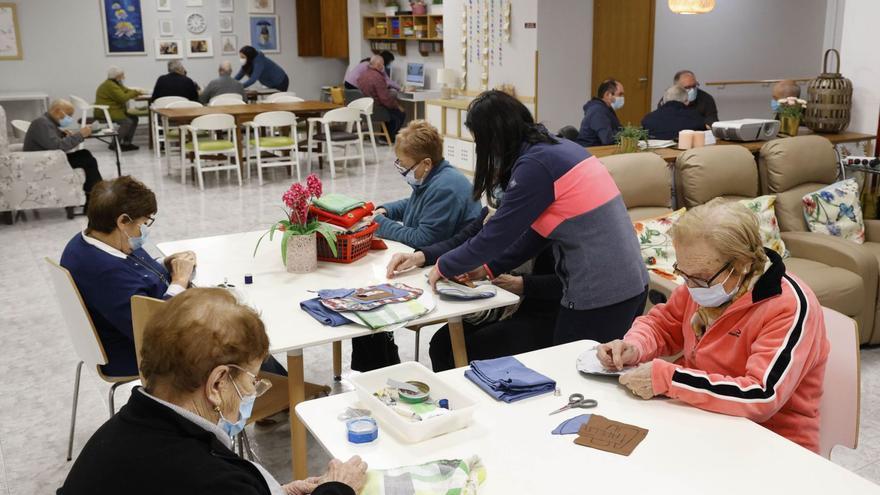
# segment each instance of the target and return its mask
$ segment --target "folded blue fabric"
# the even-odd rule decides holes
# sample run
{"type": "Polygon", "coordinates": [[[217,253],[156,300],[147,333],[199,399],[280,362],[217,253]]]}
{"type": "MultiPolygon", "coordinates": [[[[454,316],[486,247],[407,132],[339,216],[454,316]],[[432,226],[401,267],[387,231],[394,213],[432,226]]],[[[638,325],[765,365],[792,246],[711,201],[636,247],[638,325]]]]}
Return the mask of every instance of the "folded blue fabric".
{"type": "Polygon", "coordinates": [[[327,308],[320,302],[320,298],[314,298],[300,302],[301,309],[323,324],[334,327],[348,324],[352,322],[338,313],[327,308]]]}
{"type": "Polygon", "coordinates": [[[487,393],[497,399],[508,403],[554,391],[556,387],[555,381],[537,372],[526,367],[514,357],[509,356],[488,360],[475,360],[470,363],[471,369],[465,371],[465,376],[487,393]]]}
{"type": "Polygon", "coordinates": [[[591,418],[591,414],[582,414],[571,418],[567,419],[554,429],[551,433],[555,435],[562,435],[577,434],[582,425],[588,422],[591,418]]]}
{"type": "Polygon", "coordinates": [[[344,289],[323,289],[318,291],[319,299],[323,299],[342,298],[346,297],[354,293],[356,291],[353,289],[342,288],[344,289]]]}

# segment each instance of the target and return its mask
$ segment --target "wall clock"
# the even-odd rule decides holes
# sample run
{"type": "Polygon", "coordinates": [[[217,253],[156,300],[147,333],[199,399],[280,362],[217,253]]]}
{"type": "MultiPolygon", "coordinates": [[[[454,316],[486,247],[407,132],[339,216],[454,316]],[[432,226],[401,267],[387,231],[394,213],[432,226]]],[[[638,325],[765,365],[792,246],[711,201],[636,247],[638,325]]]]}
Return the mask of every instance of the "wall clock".
{"type": "Polygon", "coordinates": [[[207,27],[206,21],[203,15],[199,13],[192,13],[187,16],[186,23],[187,29],[190,33],[195,34],[200,34],[206,31],[207,27]]]}

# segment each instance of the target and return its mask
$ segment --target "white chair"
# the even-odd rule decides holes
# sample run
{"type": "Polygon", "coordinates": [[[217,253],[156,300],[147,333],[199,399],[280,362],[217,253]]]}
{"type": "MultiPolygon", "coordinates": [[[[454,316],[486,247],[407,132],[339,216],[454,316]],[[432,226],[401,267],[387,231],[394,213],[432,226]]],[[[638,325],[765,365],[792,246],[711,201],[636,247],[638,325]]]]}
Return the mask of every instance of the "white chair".
{"type": "Polygon", "coordinates": [[[160,124],[159,116],[154,110],[165,108],[173,102],[188,101],[186,98],[177,96],[167,96],[158,98],[150,105],[150,123],[153,134],[153,141],[156,158],[160,158],[165,139],[164,125],[160,124]]]}
{"type": "Polygon", "coordinates": [[[374,102],[373,98],[369,97],[363,97],[350,102],[347,107],[359,110],[366,120],[367,125],[374,156],[374,163],[378,163],[378,157],[377,148],[373,126],[372,118],[374,102]]]}
{"type": "Polygon", "coordinates": [[[22,135],[22,138],[26,134],[30,126],[31,122],[23,120],[16,120],[11,121],[10,123],[14,129],[22,135]]]}
{"type": "Polygon", "coordinates": [[[72,277],[67,270],[46,257],[46,261],[49,266],[50,277],[56,293],[56,297],[71,340],[79,361],[76,368],[72,408],[71,421],[67,460],[72,460],[72,453],[81,374],[83,364],[95,369],[102,380],[111,384],[108,396],[109,411],[111,418],[115,413],[114,397],[116,388],[120,385],[134,381],[138,379],[138,375],[118,377],[111,377],[102,373],[100,367],[108,362],[107,356],[90,316],[72,277]]]}
{"type": "Polygon", "coordinates": [[[246,153],[247,175],[250,179],[251,148],[253,147],[258,174],[259,185],[263,186],[263,169],[274,167],[291,167],[291,176],[295,166],[297,181],[301,180],[297,133],[297,119],[294,113],[281,111],[271,111],[256,115],[253,121],[245,123],[246,135],[246,153]],[[287,129],[288,136],[277,134],[275,129],[287,129]],[[268,135],[260,136],[260,129],[268,129],[268,135]],[[263,157],[263,153],[267,153],[271,156],[263,157]],[[250,137],[253,130],[253,138],[250,137]]]}
{"type": "Polygon", "coordinates": [[[208,106],[235,105],[246,104],[242,96],[238,94],[234,93],[228,93],[215,96],[209,100],[208,106]]]}
{"type": "MultiPolygon", "coordinates": [[[[203,176],[205,172],[214,172],[227,171],[227,178],[230,171],[235,171],[238,181],[238,186],[242,185],[241,171],[238,156],[238,148],[235,119],[232,115],[224,114],[210,114],[195,118],[190,125],[181,126],[181,143],[185,151],[190,151],[194,152],[195,169],[199,187],[202,191],[204,187],[203,176]],[[208,166],[202,164],[203,156],[212,157],[222,155],[226,157],[224,166],[223,161],[212,158],[207,159],[217,164],[208,166]],[[212,139],[199,139],[200,131],[207,131],[213,134],[212,139]],[[228,132],[228,140],[217,139],[216,132],[228,132]],[[192,142],[186,143],[187,132],[191,136],[192,142]]],[[[182,173],[181,182],[185,184],[186,176],[186,155],[184,151],[181,155],[181,169],[182,173]]]]}
{"type": "Polygon", "coordinates": [[[331,110],[319,118],[309,118],[308,139],[308,161],[309,171],[311,171],[311,157],[314,147],[318,143],[325,143],[322,155],[326,157],[329,163],[332,178],[336,177],[335,162],[339,160],[345,160],[343,167],[347,166],[348,159],[360,159],[362,171],[366,173],[363,144],[363,135],[361,122],[362,118],[361,112],[357,109],[345,107],[331,110]],[[338,146],[343,148],[343,153],[347,153],[350,145],[356,146],[358,150],[358,155],[350,155],[334,156],[333,147],[338,146]],[[331,130],[332,124],[344,124],[346,130],[331,130]],[[316,132],[318,127],[320,125],[320,132],[316,132]]]}
{"type": "Polygon", "coordinates": [[[268,95],[264,98],[263,102],[268,103],[291,102],[298,102],[305,101],[301,98],[297,97],[295,93],[289,92],[279,92],[268,95]]]}
{"type": "Polygon", "coordinates": [[[822,397],[819,406],[820,419],[819,442],[820,454],[829,459],[834,445],[842,445],[852,449],[857,448],[859,432],[860,388],[859,334],[856,321],[836,311],[827,308],[823,308],[827,337],[830,343],[830,351],[826,365],[822,397]]]}
{"type": "MultiPolygon", "coordinates": [[[[70,93],[69,97],[76,110],[80,115],[78,119],[81,127],[86,127],[90,112],[94,121],[94,112],[98,111],[102,112],[108,129],[115,130],[115,126],[110,116],[108,105],[95,105],[91,104],[86,100],[70,93]]],[[[121,155],[120,139],[113,140],[117,149],[117,156],[121,155]]],[[[77,151],[85,148],[85,141],[77,147],[77,151]]]]}
{"type": "MultiPolygon", "coordinates": [[[[181,157],[180,164],[184,164],[182,148],[181,147],[181,131],[180,126],[172,128],[167,118],[162,117],[162,124],[166,158],[168,162],[168,173],[170,174],[173,167],[171,157],[172,153],[180,152],[181,157]]],[[[178,101],[174,101],[166,105],[165,108],[199,108],[204,106],[201,103],[185,99],[178,101]]],[[[182,177],[186,172],[186,168],[181,168],[182,177]]],[[[209,134],[203,133],[204,137],[209,134]]]]}

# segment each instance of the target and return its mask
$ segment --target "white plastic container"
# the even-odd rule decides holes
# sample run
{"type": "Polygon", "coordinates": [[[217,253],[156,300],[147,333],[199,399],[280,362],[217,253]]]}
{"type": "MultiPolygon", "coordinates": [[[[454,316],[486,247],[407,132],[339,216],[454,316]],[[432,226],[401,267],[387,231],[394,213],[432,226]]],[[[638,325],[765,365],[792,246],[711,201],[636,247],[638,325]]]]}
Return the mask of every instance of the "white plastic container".
{"type": "Polygon", "coordinates": [[[408,362],[353,376],[350,380],[356,388],[362,406],[370,410],[380,426],[380,436],[382,429],[388,430],[404,443],[415,443],[467,427],[472,423],[476,401],[450,386],[441,378],[424,366],[416,362],[408,362]],[[445,415],[417,422],[410,421],[398,414],[379,400],[373,394],[386,386],[388,378],[404,381],[415,380],[427,384],[430,388],[430,398],[435,401],[448,399],[451,413],[445,415]]]}

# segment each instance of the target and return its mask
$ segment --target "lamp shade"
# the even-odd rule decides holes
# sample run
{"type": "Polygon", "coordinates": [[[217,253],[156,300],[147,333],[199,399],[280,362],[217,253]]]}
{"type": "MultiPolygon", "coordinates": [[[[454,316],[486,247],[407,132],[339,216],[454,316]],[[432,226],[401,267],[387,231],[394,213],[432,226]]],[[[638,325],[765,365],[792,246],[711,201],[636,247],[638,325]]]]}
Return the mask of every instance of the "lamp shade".
{"type": "Polygon", "coordinates": [[[450,84],[454,84],[456,79],[455,71],[450,69],[442,68],[438,68],[436,75],[436,82],[441,85],[450,84]]]}
{"type": "Polygon", "coordinates": [[[668,6],[671,11],[680,14],[700,14],[707,13],[713,10],[715,6],[715,0],[668,0],[668,6]]]}

